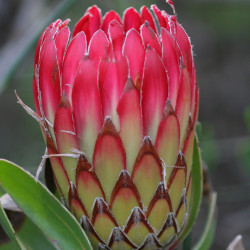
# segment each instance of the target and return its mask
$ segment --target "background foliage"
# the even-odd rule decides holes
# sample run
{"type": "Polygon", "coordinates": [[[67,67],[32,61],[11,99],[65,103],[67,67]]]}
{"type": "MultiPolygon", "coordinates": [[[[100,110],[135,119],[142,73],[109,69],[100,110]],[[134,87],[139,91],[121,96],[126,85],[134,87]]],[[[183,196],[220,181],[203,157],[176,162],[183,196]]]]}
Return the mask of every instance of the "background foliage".
{"type": "MultiPolygon", "coordinates": [[[[195,56],[195,61],[197,76],[200,87],[200,112],[199,119],[202,125],[199,127],[202,155],[208,166],[210,175],[214,183],[214,187],[218,192],[218,225],[214,244],[212,249],[224,249],[237,234],[242,234],[246,249],[250,249],[250,227],[249,223],[250,213],[250,197],[248,191],[250,187],[250,73],[249,69],[250,61],[250,34],[249,30],[250,20],[250,2],[246,0],[175,0],[179,21],[183,25],[191,39],[195,56]]],[[[0,158],[6,158],[22,166],[26,166],[29,171],[34,174],[44,152],[44,144],[38,124],[22,110],[21,106],[17,104],[14,92],[15,89],[26,104],[33,107],[32,88],[33,59],[35,47],[38,37],[48,22],[59,17],[63,19],[69,17],[72,21],[70,25],[72,29],[75,23],[82,15],[88,6],[96,4],[102,9],[103,13],[113,8],[120,13],[127,7],[132,5],[138,8],[144,4],[149,5],[155,3],[162,8],[171,11],[164,0],[150,1],[118,0],[96,1],[28,0],[0,0],[0,136],[1,140],[0,149],[0,158]]],[[[202,210],[200,214],[193,238],[198,237],[203,218],[206,216],[206,210],[202,210]]]]}

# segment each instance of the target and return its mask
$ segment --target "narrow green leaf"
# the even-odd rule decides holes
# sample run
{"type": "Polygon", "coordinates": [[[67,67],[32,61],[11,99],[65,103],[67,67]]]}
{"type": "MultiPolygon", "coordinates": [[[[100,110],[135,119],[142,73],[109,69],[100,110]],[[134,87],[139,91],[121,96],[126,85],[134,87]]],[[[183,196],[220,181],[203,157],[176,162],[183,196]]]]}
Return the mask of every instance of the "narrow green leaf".
{"type": "Polygon", "coordinates": [[[5,194],[5,193],[4,189],[0,186],[0,197],[5,194]]]}
{"type": "Polygon", "coordinates": [[[216,220],[215,215],[216,207],[217,193],[215,192],[213,192],[210,198],[208,216],[205,228],[203,233],[199,240],[195,245],[193,248],[193,250],[198,250],[200,249],[205,250],[209,250],[212,244],[215,232],[216,224],[216,220]]]}
{"type": "Polygon", "coordinates": [[[25,220],[22,226],[16,233],[18,237],[25,247],[28,249],[45,250],[43,249],[50,250],[55,250],[56,248],[53,244],[45,235],[37,225],[36,225],[26,216],[25,220]]]}
{"type": "MultiPolygon", "coordinates": [[[[15,217],[22,214],[23,218],[22,222],[17,224],[15,234],[16,236],[20,241],[26,250],[45,250],[43,249],[50,250],[55,250],[57,249],[55,245],[53,244],[52,240],[48,239],[38,226],[37,226],[26,216],[21,212],[17,212],[11,211],[17,215],[15,217]]],[[[0,250],[8,249],[7,250],[13,249],[17,249],[17,248],[13,241],[9,241],[7,242],[2,242],[0,245],[0,250]]],[[[1,234],[0,237],[1,239],[1,234]]]]}
{"type": "Polygon", "coordinates": [[[37,183],[33,176],[18,166],[8,161],[0,159],[0,183],[5,190],[29,218],[45,232],[51,238],[57,241],[58,244],[61,249],[92,249],[87,237],[77,221],[66,209],[48,190],[45,186],[38,181],[37,183]]]}
{"type": "Polygon", "coordinates": [[[3,229],[8,236],[11,240],[16,248],[16,249],[20,249],[20,250],[24,249],[21,244],[19,240],[16,236],[15,231],[12,226],[0,202],[0,223],[3,229]]]}
{"type": "Polygon", "coordinates": [[[0,246],[0,250],[16,250],[17,249],[14,243],[12,242],[14,241],[11,241],[4,243],[1,245],[0,246]]]}
{"type": "Polygon", "coordinates": [[[189,210],[190,212],[188,221],[186,226],[178,241],[179,242],[186,238],[186,237],[191,231],[191,229],[197,217],[199,209],[201,202],[203,186],[202,162],[201,157],[200,148],[199,150],[197,135],[196,135],[194,143],[193,157],[192,174],[192,188],[190,204],[189,210]]]}

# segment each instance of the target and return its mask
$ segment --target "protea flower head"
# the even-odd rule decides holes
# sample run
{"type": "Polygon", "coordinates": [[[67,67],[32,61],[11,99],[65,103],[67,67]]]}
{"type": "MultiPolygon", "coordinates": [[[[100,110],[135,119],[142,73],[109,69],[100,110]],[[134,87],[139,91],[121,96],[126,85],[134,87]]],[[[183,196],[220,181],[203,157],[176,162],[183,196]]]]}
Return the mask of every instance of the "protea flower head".
{"type": "Polygon", "coordinates": [[[110,11],[102,17],[100,9],[96,6],[90,7],[76,25],[71,37],[67,21],[57,20],[47,27],[41,36],[36,49],[33,86],[34,98],[36,110],[42,121],[42,130],[45,138],[56,185],[67,206],[78,219],[95,249],[99,246],[114,249],[141,249],[170,248],[183,230],[188,219],[192,179],[192,160],[194,136],[198,111],[198,87],[196,83],[192,52],[189,39],[183,28],[176,20],[176,15],[170,15],[153,5],[150,10],[143,5],[139,13],[133,8],[129,8],[124,12],[122,20],[115,11],[110,11]]]}

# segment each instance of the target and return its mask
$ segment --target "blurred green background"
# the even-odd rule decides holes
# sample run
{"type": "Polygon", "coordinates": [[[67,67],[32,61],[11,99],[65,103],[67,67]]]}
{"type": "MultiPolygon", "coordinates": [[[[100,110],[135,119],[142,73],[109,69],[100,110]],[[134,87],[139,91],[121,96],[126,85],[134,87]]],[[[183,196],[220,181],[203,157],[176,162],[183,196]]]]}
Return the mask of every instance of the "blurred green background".
{"type": "MultiPolygon", "coordinates": [[[[206,162],[216,191],[218,191],[218,223],[215,240],[212,249],[224,249],[237,234],[242,234],[246,249],[250,249],[250,88],[250,1],[244,0],[175,0],[179,23],[183,25],[191,39],[193,47],[197,77],[200,88],[200,107],[199,120],[201,124],[198,130],[203,158],[206,162]]],[[[89,1],[77,0],[73,1],[47,0],[0,0],[0,139],[0,158],[6,158],[24,167],[34,174],[40,162],[45,148],[38,124],[18,104],[14,93],[14,89],[26,104],[33,108],[32,89],[33,60],[36,42],[42,31],[49,22],[58,18],[64,19],[69,17],[71,20],[70,27],[73,28],[75,23],[90,5],[97,4],[102,10],[103,14],[110,9],[114,9],[122,15],[122,11],[129,6],[133,6],[139,9],[141,5],[149,6],[156,3],[162,9],[171,10],[164,0],[151,1],[131,0],[89,1]]],[[[199,236],[200,226],[206,215],[204,211],[201,211],[199,220],[194,231],[194,239],[199,236]]]]}

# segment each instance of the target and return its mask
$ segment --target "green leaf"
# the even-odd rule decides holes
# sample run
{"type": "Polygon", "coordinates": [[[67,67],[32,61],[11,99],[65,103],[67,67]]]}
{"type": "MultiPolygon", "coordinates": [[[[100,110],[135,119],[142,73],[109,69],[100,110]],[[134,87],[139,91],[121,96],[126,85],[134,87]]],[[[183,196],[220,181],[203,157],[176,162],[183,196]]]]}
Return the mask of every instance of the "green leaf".
{"type": "Polygon", "coordinates": [[[19,240],[16,236],[15,231],[12,226],[0,202],[0,223],[3,229],[8,236],[11,240],[16,248],[17,249],[24,249],[21,244],[19,240]]]}
{"type": "Polygon", "coordinates": [[[16,250],[17,249],[15,245],[12,241],[8,241],[10,242],[5,243],[2,245],[0,245],[0,250],[16,250]]]}
{"type": "Polygon", "coordinates": [[[199,209],[201,203],[203,187],[202,163],[200,149],[199,150],[197,135],[195,138],[193,154],[192,176],[192,190],[189,210],[190,212],[188,221],[186,226],[178,241],[179,242],[186,238],[187,236],[191,231],[193,225],[197,217],[199,209]]]}
{"type": "Polygon", "coordinates": [[[55,250],[56,248],[53,244],[45,235],[37,225],[36,225],[26,216],[25,220],[21,228],[16,232],[20,240],[26,248],[27,249],[31,249],[42,250],[46,249],[47,250],[55,250]]]}
{"type": "Polygon", "coordinates": [[[5,193],[4,189],[0,186],[0,197],[5,194],[5,193]]]}
{"type": "Polygon", "coordinates": [[[193,248],[193,250],[197,250],[201,249],[205,250],[209,250],[212,244],[215,232],[216,224],[216,219],[215,217],[217,194],[216,192],[213,192],[210,198],[209,205],[208,217],[207,219],[205,228],[203,233],[199,240],[195,245],[193,248]]]}
{"type": "Polygon", "coordinates": [[[37,183],[33,176],[18,166],[8,161],[0,159],[0,183],[5,190],[29,218],[38,226],[51,238],[57,241],[58,244],[61,249],[92,249],[87,237],[77,221],[66,209],[48,190],[45,186],[38,181],[37,183]]]}
{"type": "MultiPolygon", "coordinates": [[[[48,239],[38,226],[37,226],[26,216],[23,213],[19,212],[15,212],[17,217],[19,215],[25,216],[23,220],[20,224],[16,225],[17,227],[15,234],[18,238],[26,250],[34,250],[32,249],[41,250],[45,250],[43,249],[50,250],[55,250],[57,249],[51,240],[48,239]]],[[[0,244],[0,250],[8,249],[7,250],[13,249],[17,249],[17,248],[13,242],[14,241],[10,241],[5,243],[0,244]]]]}

